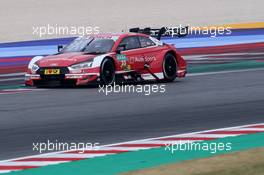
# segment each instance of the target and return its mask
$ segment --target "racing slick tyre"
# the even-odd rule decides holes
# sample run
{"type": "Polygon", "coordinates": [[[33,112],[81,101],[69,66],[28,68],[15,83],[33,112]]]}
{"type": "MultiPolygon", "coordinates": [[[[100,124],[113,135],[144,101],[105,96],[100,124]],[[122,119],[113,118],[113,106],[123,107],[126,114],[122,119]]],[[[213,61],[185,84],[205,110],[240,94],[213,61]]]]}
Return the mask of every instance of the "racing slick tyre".
{"type": "Polygon", "coordinates": [[[105,58],[102,63],[101,66],[100,74],[101,82],[102,84],[107,85],[112,85],[115,81],[115,66],[113,60],[109,58],[105,58]]]}
{"type": "Polygon", "coordinates": [[[177,64],[175,56],[169,53],[167,54],[166,54],[163,60],[163,67],[164,81],[166,82],[170,82],[174,81],[177,75],[177,64]]]}

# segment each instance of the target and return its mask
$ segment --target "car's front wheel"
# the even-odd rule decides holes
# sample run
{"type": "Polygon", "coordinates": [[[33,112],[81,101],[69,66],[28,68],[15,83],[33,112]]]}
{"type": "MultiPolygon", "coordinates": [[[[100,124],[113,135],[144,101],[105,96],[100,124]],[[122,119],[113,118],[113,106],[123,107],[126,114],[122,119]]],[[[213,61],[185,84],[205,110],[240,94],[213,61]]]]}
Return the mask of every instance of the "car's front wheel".
{"type": "Polygon", "coordinates": [[[164,81],[166,82],[170,82],[174,81],[177,75],[177,64],[175,56],[173,54],[167,53],[169,54],[166,54],[163,60],[163,67],[164,81]]]}
{"type": "Polygon", "coordinates": [[[105,58],[102,63],[101,65],[101,69],[100,73],[101,83],[106,85],[110,85],[114,83],[115,79],[115,66],[113,60],[109,58],[105,58]]]}

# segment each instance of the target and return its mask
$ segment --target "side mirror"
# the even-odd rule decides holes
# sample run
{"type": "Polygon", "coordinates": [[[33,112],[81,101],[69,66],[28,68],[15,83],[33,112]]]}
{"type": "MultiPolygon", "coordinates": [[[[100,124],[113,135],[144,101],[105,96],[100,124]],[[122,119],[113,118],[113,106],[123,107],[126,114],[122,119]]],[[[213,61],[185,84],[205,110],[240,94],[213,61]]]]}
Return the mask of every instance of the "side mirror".
{"type": "Polygon", "coordinates": [[[123,51],[126,50],[126,44],[121,44],[117,47],[116,52],[118,54],[119,54],[123,51]]]}
{"type": "Polygon", "coordinates": [[[59,52],[61,52],[63,48],[63,45],[58,45],[57,50],[59,52]]]}

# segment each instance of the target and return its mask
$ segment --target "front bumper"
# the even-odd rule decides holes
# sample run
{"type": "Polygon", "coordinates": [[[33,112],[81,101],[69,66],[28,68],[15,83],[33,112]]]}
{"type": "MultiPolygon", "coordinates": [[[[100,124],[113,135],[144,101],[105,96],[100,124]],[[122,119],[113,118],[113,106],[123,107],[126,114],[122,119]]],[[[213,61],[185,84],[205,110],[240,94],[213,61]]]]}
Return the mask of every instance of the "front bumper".
{"type": "Polygon", "coordinates": [[[86,84],[97,82],[98,78],[99,78],[99,74],[95,73],[66,73],[68,74],[53,75],[33,74],[25,74],[25,84],[28,86],[56,86],[73,85],[77,85],[75,86],[82,85],[88,85],[86,84]]]}

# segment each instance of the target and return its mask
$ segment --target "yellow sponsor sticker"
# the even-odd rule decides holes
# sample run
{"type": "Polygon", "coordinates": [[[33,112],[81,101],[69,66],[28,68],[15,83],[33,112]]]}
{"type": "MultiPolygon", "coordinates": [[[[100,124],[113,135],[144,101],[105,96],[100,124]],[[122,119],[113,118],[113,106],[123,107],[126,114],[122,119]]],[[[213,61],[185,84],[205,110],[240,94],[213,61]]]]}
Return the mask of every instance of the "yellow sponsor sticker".
{"type": "Polygon", "coordinates": [[[47,75],[59,75],[60,73],[60,69],[45,69],[44,74],[47,75]]]}

